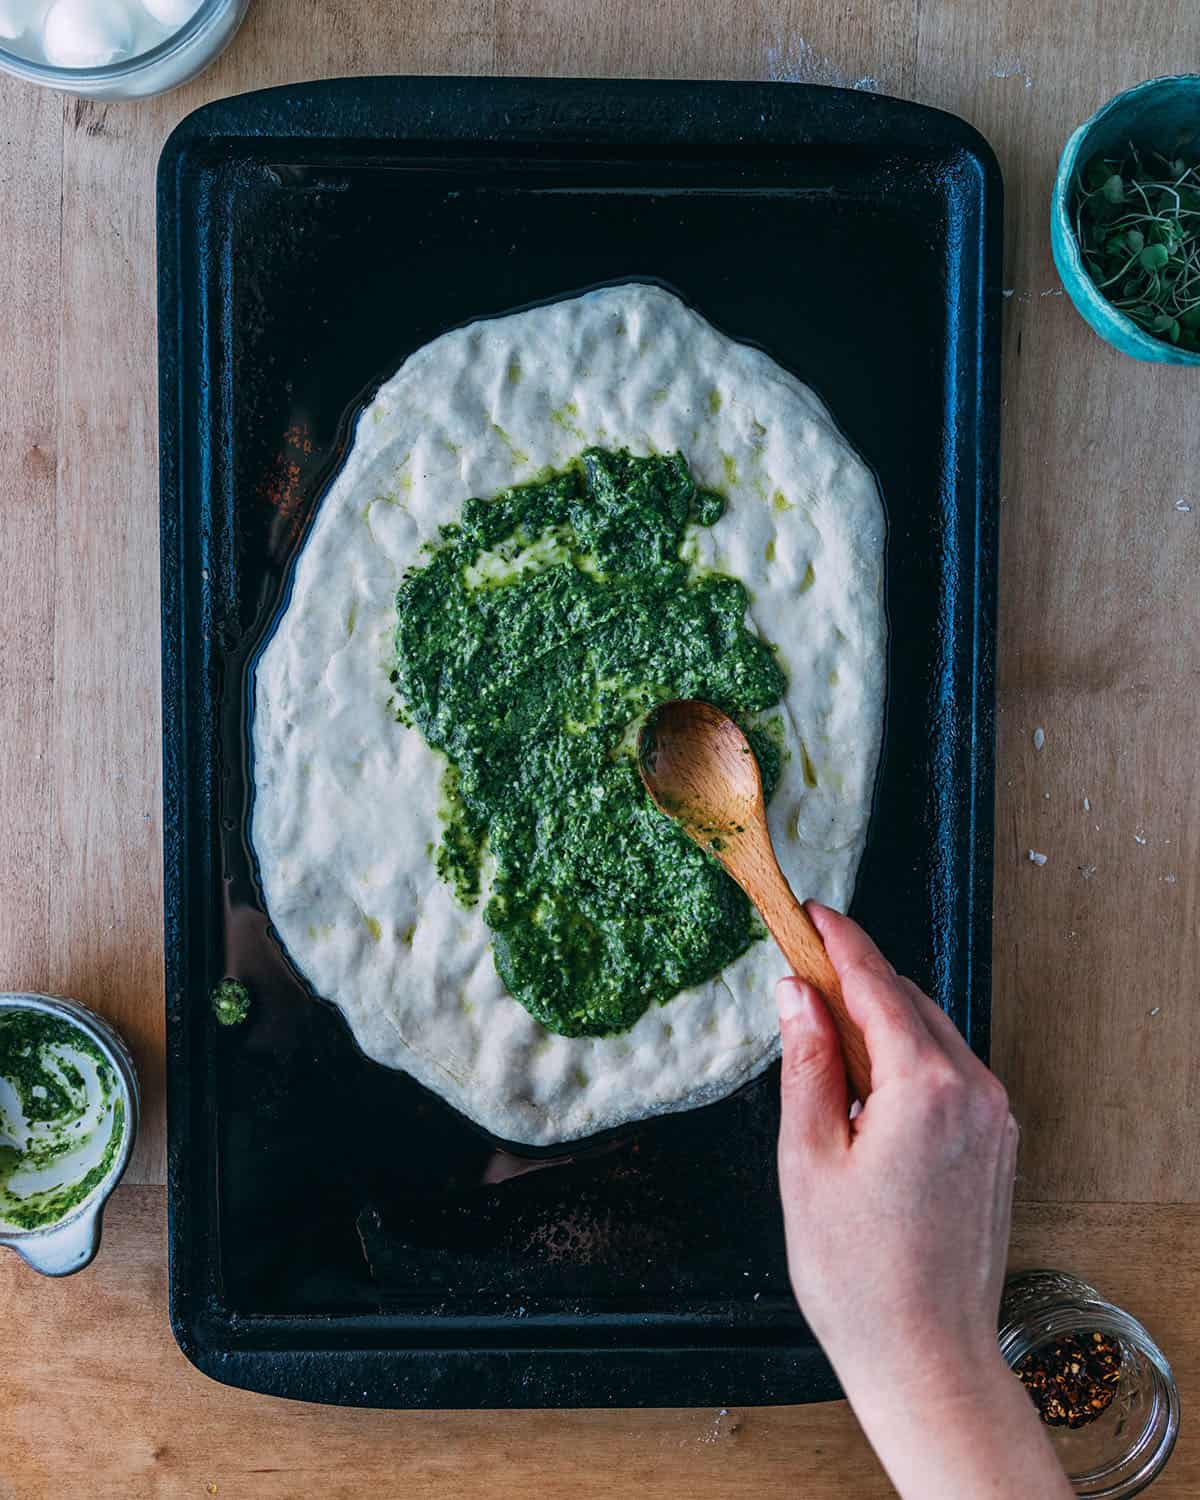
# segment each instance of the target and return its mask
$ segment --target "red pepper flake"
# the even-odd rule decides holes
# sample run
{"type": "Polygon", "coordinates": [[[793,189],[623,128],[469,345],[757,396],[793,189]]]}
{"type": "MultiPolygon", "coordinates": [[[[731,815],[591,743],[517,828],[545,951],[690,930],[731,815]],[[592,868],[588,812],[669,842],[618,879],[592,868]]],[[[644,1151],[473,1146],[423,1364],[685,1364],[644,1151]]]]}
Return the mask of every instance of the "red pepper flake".
{"type": "Polygon", "coordinates": [[[1078,1335],[1069,1335],[1031,1352],[1016,1367],[1015,1372],[1030,1395],[1044,1424],[1075,1429],[1094,1421],[1113,1401],[1121,1375],[1121,1354],[1118,1344],[1106,1335],[1097,1331],[1078,1335]]]}
{"type": "Polygon", "coordinates": [[[285,442],[291,447],[306,455],[311,455],[313,451],[313,446],[308,425],[294,424],[284,434],[285,442]]]}
{"type": "Polygon", "coordinates": [[[257,495],[275,511],[275,520],[271,530],[271,548],[281,551],[289,551],[301,534],[307,491],[306,477],[311,467],[315,449],[308,425],[296,423],[285,430],[279,451],[267,467],[257,487],[257,495]]]}
{"type": "Polygon", "coordinates": [[[272,528],[272,545],[287,550],[298,538],[301,526],[300,513],[303,501],[302,472],[301,465],[280,455],[271,464],[258,486],[258,494],[277,513],[272,528]]]}
{"type": "Polygon", "coordinates": [[[260,486],[260,493],[275,510],[285,513],[293,509],[297,501],[301,472],[300,464],[281,458],[275,460],[260,486]]]}

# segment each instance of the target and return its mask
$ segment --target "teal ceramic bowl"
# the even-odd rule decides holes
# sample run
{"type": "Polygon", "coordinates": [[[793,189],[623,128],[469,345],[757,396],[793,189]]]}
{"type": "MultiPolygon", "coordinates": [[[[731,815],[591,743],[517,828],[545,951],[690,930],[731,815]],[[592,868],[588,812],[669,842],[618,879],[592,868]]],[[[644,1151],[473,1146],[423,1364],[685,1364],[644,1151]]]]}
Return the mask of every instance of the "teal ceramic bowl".
{"type": "Polygon", "coordinates": [[[1096,332],[1115,349],[1141,360],[1184,365],[1200,365],[1200,353],[1185,350],[1151,335],[1114,308],[1096,287],[1085,267],[1074,231],[1073,212],[1077,175],[1095,155],[1124,155],[1130,141],[1171,154],[1180,149],[1195,153],[1200,147],[1200,73],[1153,78],[1118,95],[1075,131],[1062,153],[1054,185],[1051,218],[1051,242],[1054,261],[1064,287],[1078,311],[1096,332]]]}

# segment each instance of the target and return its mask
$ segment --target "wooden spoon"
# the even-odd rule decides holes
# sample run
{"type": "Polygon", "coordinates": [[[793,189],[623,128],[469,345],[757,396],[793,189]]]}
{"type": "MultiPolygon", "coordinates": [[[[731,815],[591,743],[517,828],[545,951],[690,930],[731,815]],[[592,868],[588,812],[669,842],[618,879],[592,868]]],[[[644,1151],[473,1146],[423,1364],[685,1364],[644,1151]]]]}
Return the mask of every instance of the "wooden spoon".
{"type": "Polygon", "coordinates": [[[845,1008],[840,983],[818,932],[791,889],[779,865],[770,836],[759,766],[745,735],[727,715],[700,700],[676,700],[662,704],[650,714],[638,737],[638,763],[642,779],[655,805],[678,822],[693,841],[716,857],[755,905],[795,974],[817,988],[831,1012],[840,1040],[852,1096],[864,1101],[870,1092],[870,1062],[863,1036],[845,1008]]]}

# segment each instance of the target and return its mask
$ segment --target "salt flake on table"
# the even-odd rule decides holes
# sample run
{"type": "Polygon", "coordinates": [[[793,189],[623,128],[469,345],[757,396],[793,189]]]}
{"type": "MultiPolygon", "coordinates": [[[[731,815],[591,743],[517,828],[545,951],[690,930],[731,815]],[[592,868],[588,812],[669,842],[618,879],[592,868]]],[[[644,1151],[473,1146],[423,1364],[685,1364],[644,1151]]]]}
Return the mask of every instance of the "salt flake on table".
{"type": "Polygon", "coordinates": [[[1025,89],[1031,89],[1034,80],[1019,58],[1005,58],[998,61],[994,67],[991,76],[997,79],[1019,78],[1023,83],[1025,89]]]}
{"type": "Polygon", "coordinates": [[[1033,743],[1035,750],[1041,751],[1044,746],[1046,738],[1045,732],[1043,728],[1039,726],[1033,731],[1033,743]]]}
{"type": "Polygon", "coordinates": [[[1134,836],[1135,841],[1138,845],[1145,846],[1148,841],[1146,836],[1141,833],[1135,833],[1134,836]]]}
{"type": "Polygon", "coordinates": [[[1048,858],[1047,854],[1032,849],[1028,849],[1028,857],[1029,861],[1040,867],[1044,866],[1047,862],[1048,858]]]}

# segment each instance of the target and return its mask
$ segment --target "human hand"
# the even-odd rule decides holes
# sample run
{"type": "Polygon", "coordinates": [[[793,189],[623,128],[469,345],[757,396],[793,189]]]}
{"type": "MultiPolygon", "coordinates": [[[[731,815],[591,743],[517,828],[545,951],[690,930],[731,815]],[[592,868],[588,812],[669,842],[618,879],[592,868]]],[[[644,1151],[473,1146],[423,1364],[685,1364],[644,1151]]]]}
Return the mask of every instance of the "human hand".
{"type": "Polygon", "coordinates": [[[808,906],[839,976],[847,1008],[863,1032],[872,1063],[872,1092],[855,1119],[850,1120],[844,1065],[830,1015],[814,989],[793,977],[778,985],[783,1053],[779,1170],[791,1281],[802,1310],[832,1362],[861,1421],[901,1494],[940,1497],[1071,1495],[1032,1405],[998,1354],[997,1319],[1007,1257],[1018,1134],[1003,1086],[970,1050],[948,1017],[910,981],[900,978],[860,927],[826,907],[808,906]],[[1024,1457],[1015,1461],[1008,1449],[1019,1438],[1024,1457]]]}

